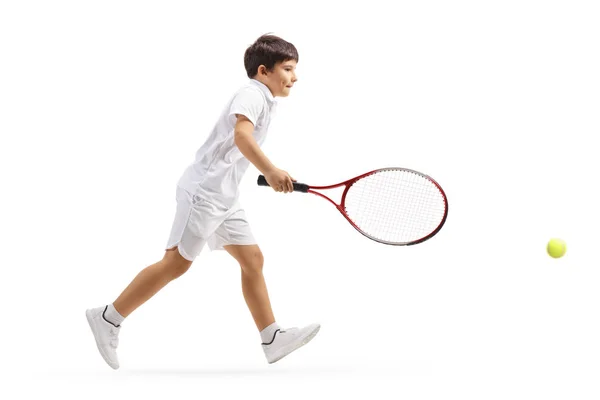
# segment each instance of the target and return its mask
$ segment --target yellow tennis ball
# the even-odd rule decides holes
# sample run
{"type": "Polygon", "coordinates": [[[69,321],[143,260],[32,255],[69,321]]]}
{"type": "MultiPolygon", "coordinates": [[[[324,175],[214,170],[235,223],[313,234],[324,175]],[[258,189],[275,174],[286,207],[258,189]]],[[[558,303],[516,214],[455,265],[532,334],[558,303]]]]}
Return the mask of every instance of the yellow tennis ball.
{"type": "Polygon", "coordinates": [[[563,257],[566,251],[566,244],[563,240],[555,238],[553,238],[548,242],[547,247],[547,251],[550,256],[554,258],[558,258],[563,257]]]}

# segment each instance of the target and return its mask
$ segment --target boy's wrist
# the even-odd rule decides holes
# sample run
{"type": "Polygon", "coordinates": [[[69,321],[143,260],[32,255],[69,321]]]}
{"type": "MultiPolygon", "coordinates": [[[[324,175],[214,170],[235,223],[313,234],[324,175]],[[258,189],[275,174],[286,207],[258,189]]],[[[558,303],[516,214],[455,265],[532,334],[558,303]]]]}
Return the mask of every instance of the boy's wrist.
{"type": "Polygon", "coordinates": [[[271,165],[264,169],[263,174],[264,175],[268,175],[276,171],[278,169],[273,165],[271,165]]]}

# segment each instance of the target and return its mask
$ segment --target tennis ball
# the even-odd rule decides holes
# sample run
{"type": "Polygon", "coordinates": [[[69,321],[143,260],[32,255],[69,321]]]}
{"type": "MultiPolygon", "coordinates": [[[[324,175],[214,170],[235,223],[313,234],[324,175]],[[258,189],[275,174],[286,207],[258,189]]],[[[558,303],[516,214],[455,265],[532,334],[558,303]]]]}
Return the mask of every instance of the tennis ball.
{"type": "Polygon", "coordinates": [[[550,256],[554,258],[558,258],[563,257],[566,251],[566,244],[563,240],[555,238],[553,238],[548,242],[547,247],[547,251],[550,256]]]}

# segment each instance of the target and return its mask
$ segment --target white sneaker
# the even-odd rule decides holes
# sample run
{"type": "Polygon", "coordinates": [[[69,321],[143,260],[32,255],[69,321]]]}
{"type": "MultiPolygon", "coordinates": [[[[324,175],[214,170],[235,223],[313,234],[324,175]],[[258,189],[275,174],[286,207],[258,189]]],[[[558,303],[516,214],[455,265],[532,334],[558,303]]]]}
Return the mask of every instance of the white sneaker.
{"type": "Polygon", "coordinates": [[[289,329],[276,331],[273,338],[270,343],[261,343],[267,360],[270,364],[277,361],[306,344],[313,339],[320,329],[320,324],[312,324],[301,329],[293,327],[289,329]]]}
{"type": "Polygon", "coordinates": [[[86,315],[87,319],[96,341],[97,347],[101,355],[109,366],[114,369],[119,369],[119,364],[116,352],[118,345],[118,336],[120,329],[120,325],[116,326],[105,319],[104,314],[108,306],[102,307],[86,310],[86,315]]]}

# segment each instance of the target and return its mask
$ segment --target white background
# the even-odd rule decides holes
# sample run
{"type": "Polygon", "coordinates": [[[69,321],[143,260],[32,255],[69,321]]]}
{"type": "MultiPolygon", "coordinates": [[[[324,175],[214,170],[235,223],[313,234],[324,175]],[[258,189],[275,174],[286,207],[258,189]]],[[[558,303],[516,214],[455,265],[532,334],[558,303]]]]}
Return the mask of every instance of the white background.
{"type": "Polygon", "coordinates": [[[595,1],[371,1],[367,2],[117,1],[4,1],[0,6],[0,63],[1,283],[2,391],[15,390],[5,399],[47,395],[65,398],[285,398],[536,399],[597,399],[600,352],[598,236],[600,194],[597,189],[600,89],[599,14],[595,1]],[[447,225],[434,239],[410,248],[384,246],[365,239],[328,203],[312,195],[275,193],[255,185],[257,170],[251,167],[244,179],[242,200],[266,259],[265,272],[277,320],[286,327],[320,321],[322,330],[313,342],[279,363],[267,365],[259,345],[260,339],[241,295],[239,266],[224,252],[203,251],[189,272],[169,285],[126,320],[121,333],[120,370],[112,371],[97,353],[83,310],[113,301],[139,271],[162,257],[175,209],[175,185],[231,95],[246,79],[242,53],[259,36],[270,31],[294,43],[299,50],[298,81],[289,98],[282,100],[264,150],[274,163],[302,182],[328,185],[379,167],[398,166],[416,169],[433,176],[446,190],[451,205],[447,225]],[[547,257],[544,246],[552,236],[567,240],[568,254],[560,260],[547,257]]]}

